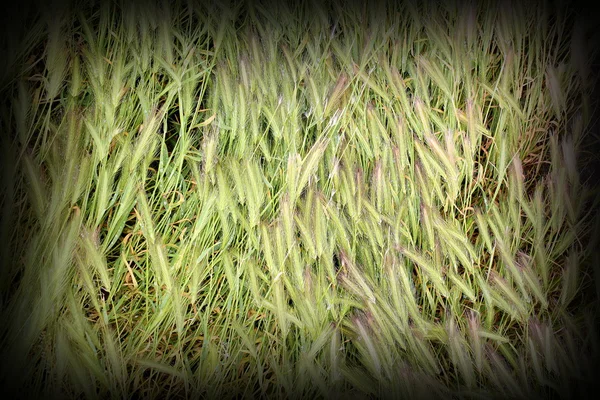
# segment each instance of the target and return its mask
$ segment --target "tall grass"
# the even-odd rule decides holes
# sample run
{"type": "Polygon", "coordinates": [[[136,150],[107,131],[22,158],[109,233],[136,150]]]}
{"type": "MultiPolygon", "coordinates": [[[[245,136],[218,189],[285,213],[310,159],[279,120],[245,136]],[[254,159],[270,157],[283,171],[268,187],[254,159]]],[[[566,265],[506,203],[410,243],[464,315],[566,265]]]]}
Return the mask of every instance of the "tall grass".
{"type": "Polygon", "coordinates": [[[590,61],[597,48],[582,49],[578,23],[568,9],[514,5],[498,10],[494,3],[341,7],[336,3],[314,4],[306,0],[293,7],[250,4],[161,3],[141,8],[120,1],[96,7],[78,3],[60,13],[40,11],[11,60],[19,72],[3,88],[13,100],[1,117],[6,177],[2,197],[2,335],[3,383],[9,390],[28,390],[36,396],[77,397],[325,397],[336,396],[407,397],[530,398],[572,395],[590,380],[598,350],[595,327],[599,276],[591,267],[597,194],[593,186],[580,178],[581,150],[592,117],[590,61]]]}

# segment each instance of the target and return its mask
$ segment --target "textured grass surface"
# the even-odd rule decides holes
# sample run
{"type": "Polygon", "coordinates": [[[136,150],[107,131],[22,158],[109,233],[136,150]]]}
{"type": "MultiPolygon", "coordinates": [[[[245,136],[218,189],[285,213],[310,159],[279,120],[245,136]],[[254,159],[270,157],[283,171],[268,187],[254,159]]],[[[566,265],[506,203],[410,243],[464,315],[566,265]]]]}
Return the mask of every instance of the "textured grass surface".
{"type": "Polygon", "coordinates": [[[294,7],[249,5],[215,6],[192,3],[137,7],[126,3],[43,9],[13,48],[1,85],[12,100],[1,118],[3,138],[2,258],[7,265],[1,271],[3,385],[9,389],[62,397],[294,397],[466,397],[532,398],[574,394],[591,376],[598,351],[595,328],[600,277],[593,271],[597,194],[580,173],[587,161],[581,148],[592,117],[590,60],[597,50],[568,10],[513,5],[349,7],[300,3],[294,7]]]}

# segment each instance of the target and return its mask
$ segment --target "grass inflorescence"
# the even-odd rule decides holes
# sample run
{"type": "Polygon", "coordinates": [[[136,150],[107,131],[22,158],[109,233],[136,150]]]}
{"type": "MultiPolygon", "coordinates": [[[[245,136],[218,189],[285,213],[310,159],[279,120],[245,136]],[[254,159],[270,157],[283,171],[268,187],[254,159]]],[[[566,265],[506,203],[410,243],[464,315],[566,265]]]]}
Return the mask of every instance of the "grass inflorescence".
{"type": "Polygon", "coordinates": [[[13,100],[1,116],[6,177],[2,194],[2,334],[3,384],[10,389],[68,398],[261,397],[404,397],[529,398],[572,395],[590,378],[598,350],[595,327],[600,276],[588,266],[593,262],[596,191],[580,174],[582,148],[592,116],[590,64],[580,26],[568,9],[526,6],[519,2],[500,10],[491,1],[478,4],[344,6],[327,2],[319,6],[307,1],[290,6],[164,2],[139,8],[126,1],[40,10],[8,61],[16,75],[3,75],[3,89],[13,100]]]}

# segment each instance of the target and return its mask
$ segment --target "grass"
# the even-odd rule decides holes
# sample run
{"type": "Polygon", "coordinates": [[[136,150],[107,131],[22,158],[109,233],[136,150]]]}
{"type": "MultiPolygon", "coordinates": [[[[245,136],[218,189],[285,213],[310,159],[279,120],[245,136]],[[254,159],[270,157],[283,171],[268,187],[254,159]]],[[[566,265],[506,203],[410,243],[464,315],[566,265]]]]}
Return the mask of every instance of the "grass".
{"type": "Polygon", "coordinates": [[[36,10],[9,57],[1,85],[9,101],[0,118],[3,130],[2,253],[2,381],[8,390],[67,398],[142,397],[390,397],[541,398],[581,394],[597,360],[598,273],[594,269],[597,188],[582,178],[581,169],[591,159],[581,151],[593,119],[591,60],[598,48],[583,48],[585,33],[569,8],[526,7],[519,2],[497,11],[494,4],[344,7],[332,2],[317,6],[306,0],[293,7],[237,3],[227,6],[182,2],[137,7],[119,2],[36,10]]]}

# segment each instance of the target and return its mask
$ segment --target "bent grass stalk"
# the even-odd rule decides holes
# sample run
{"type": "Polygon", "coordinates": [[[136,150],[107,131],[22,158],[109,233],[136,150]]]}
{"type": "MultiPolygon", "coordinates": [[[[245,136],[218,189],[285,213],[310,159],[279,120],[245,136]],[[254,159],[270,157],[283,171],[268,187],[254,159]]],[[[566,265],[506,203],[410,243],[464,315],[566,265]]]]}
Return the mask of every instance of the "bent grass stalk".
{"type": "Polygon", "coordinates": [[[585,337],[592,329],[583,322],[597,311],[597,302],[582,295],[593,284],[589,265],[593,219],[587,211],[598,199],[578,171],[582,138],[588,133],[591,79],[582,79],[589,65],[570,33],[580,28],[573,18],[551,19],[562,11],[533,7],[495,17],[487,3],[468,7],[389,6],[382,10],[349,8],[331,20],[325,7],[313,14],[305,3],[294,9],[183,4],[147,9],[137,17],[135,8],[117,3],[107,7],[82,6],[79,13],[35,20],[18,60],[21,71],[3,89],[17,100],[0,119],[18,163],[10,196],[2,194],[1,204],[15,216],[3,225],[13,256],[1,299],[6,323],[0,336],[3,357],[14,359],[14,368],[2,367],[3,384],[68,398],[136,395],[151,398],[168,396],[327,397],[333,393],[418,395],[430,388],[440,395],[476,397],[497,393],[508,398],[564,391],[599,348],[585,337]],[[218,23],[214,16],[224,13],[232,23],[218,23]]]}

